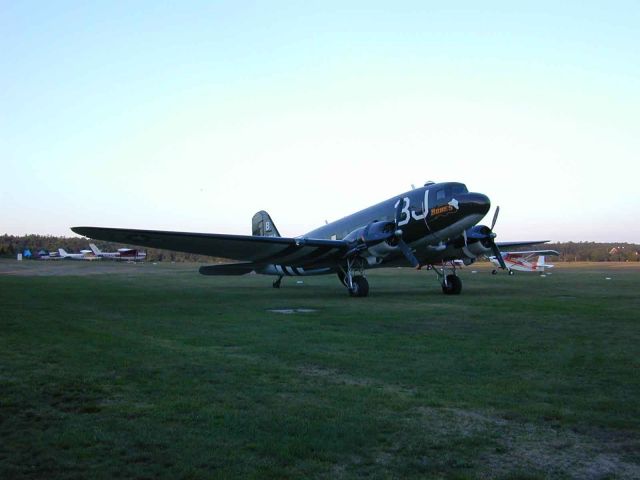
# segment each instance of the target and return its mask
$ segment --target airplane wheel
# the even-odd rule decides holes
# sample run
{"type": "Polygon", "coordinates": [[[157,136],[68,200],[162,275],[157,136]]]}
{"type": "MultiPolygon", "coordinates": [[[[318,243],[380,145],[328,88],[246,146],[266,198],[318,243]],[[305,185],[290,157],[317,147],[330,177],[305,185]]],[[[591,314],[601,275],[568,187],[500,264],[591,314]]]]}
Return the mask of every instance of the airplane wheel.
{"type": "Polygon", "coordinates": [[[349,290],[349,294],[353,297],[364,297],[368,296],[369,290],[369,286],[368,282],[366,278],[362,276],[353,276],[352,283],[353,287],[349,290]]]}
{"type": "Polygon", "coordinates": [[[509,270],[508,274],[511,276],[515,274],[514,273],[513,270],[509,270]]]}
{"type": "Polygon", "coordinates": [[[493,270],[492,270],[491,274],[494,275],[496,275],[498,273],[496,269],[495,269],[493,270]]]}
{"type": "Polygon", "coordinates": [[[447,282],[445,285],[444,281],[442,285],[442,290],[444,294],[451,295],[456,295],[461,293],[462,285],[460,278],[455,275],[451,274],[446,277],[447,282]]]}

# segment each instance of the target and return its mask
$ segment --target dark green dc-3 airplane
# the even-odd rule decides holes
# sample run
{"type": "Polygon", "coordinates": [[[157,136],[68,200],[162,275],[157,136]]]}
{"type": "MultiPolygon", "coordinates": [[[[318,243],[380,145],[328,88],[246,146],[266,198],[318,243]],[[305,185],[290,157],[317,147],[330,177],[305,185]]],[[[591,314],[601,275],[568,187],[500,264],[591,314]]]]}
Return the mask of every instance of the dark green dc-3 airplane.
{"type": "Polygon", "coordinates": [[[538,244],[546,240],[496,243],[493,231],[499,208],[495,212],[491,226],[477,225],[490,209],[490,200],[485,194],[469,192],[465,184],[453,182],[437,183],[429,182],[423,186],[389,199],[295,238],[281,237],[269,215],[264,211],[257,212],[252,219],[252,236],[93,227],[72,227],[73,232],[90,238],[142,246],[200,254],[236,260],[241,262],[200,267],[200,273],[206,275],[241,275],[253,272],[277,276],[273,286],[279,288],[283,276],[300,276],[336,273],[352,297],[366,297],[370,286],[365,276],[365,269],[411,265],[416,268],[426,267],[435,271],[445,294],[459,294],[463,285],[455,269],[460,264],[469,265],[482,256],[496,256],[502,269],[506,268],[499,248],[538,244]]]}

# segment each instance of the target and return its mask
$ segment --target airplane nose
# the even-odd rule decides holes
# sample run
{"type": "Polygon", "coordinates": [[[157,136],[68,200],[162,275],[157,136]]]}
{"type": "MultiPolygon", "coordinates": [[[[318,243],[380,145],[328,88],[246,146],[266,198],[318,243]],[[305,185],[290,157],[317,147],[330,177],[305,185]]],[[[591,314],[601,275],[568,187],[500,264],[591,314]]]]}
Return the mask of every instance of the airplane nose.
{"type": "Polygon", "coordinates": [[[470,213],[478,213],[484,215],[488,213],[490,209],[491,205],[490,199],[486,195],[479,193],[468,193],[465,197],[463,201],[465,206],[465,210],[470,213]]]}

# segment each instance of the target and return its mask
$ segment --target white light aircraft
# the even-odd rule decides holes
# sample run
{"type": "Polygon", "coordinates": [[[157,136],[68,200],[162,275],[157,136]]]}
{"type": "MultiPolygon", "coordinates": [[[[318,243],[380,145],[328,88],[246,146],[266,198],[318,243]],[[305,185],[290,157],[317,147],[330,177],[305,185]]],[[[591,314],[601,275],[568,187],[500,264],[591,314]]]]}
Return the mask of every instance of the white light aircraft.
{"type": "MultiPolygon", "coordinates": [[[[501,255],[504,262],[510,275],[513,275],[513,271],[540,272],[544,272],[545,268],[551,268],[555,266],[550,264],[545,264],[545,255],[560,255],[556,250],[535,250],[533,251],[502,252],[501,255]]],[[[492,256],[488,259],[499,268],[500,263],[496,256],[492,256]]],[[[497,274],[497,270],[493,269],[491,274],[497,274]]]]}
{"type": "Polygon", "coordinates": [[[59,248],[58,250],[60,258],[64,259],[83,260],[95,260],[99,258],[95,256],[91,250],[81,250],[80,253],[70,253],[66,252],[63,248],[59,248]]]}
{"type": "Polygon", "coordinates": [[[119,249],[115,252],[104,252],[99,249],[94,243],[89,243],[91,250],[96,257],[116,260],[137,261],[144,260],[146,257],[146,252],[137,250],[138,249],[122,248],[119,249]]]}

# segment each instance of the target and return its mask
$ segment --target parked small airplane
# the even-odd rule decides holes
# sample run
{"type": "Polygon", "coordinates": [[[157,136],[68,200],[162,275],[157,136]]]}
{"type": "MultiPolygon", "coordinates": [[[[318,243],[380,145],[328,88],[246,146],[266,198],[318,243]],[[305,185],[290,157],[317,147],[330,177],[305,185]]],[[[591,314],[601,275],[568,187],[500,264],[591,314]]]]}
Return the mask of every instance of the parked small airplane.
{"type": "Polygon", "coordinates": [[[89,243],[91,250],[95,256],[102,258],[117,260],[130,261],[143,261],[146,257],[146,252],[140,251],[136,249],[125,248],[121,248],[116,251],[118,252],[102,252],[94,243],[89,243]]]}
{"type": "Polygon", "coordinates": [[[411,265],[419,269],[425,266],[436,272],[444,294],[459,294],[463,285],[457,274],[455,260],[460,260],[467,266],[482,256],[495,255],[502,269],[507,268],[498,248],[544,243],[544,240],[500,243],[495,242],[496,234],[492,231],[500,211],[497,207],[490,227],[478,224],[490,209],[490,200],[485,194],[470,193],[464,184],[455,182],[438,183],[428,182],[422,187],[401,194],[295,238],[281,237],[269,215],[264,211],[257,212],[252,219],[253,236],[92,227],[72,227],[73,232],[95,239],[220,257],[241,261],[241,263],[205,266],[198,270],[205,275],[242,275],[252,272],[277,276],[273,286],[279,288],[283,276],[328,274],[335,272],[352,297],[368,296],[369,285],[365,275],[365,269],[411,265]]]}
{"type": "Polygon", "coordinates": [[[58,250],[60,258],[64,259],[83,260],[94,260],[98,259],[91,250],[81,250],[80,253],[67,253],[63,248],[59,248],[58,250]]]}
{"type": "MultiPolygon", "coordinates": [[[[545,264],[545,255],[560,255],[556,250],[535,250],[531,251],[501,252],[502,258],[507,268],[509,275],[513,275],[513,271],[540,272],[544,272],[545,268],[551,268],[555,266],[550,264],[545,264]]],[[[494,256],[490,256],[489,259],[495,266],[500,266],[499,260],[494,256]]],[[[491,274],[497,274],[497,270],[493,269],[491,274]]]]}

